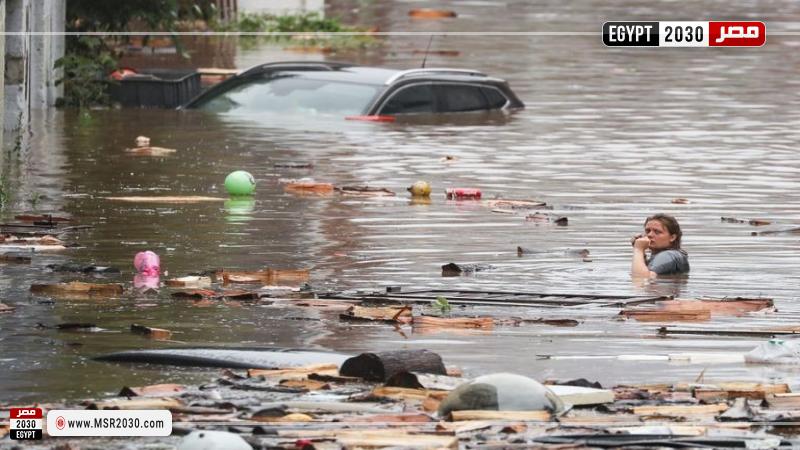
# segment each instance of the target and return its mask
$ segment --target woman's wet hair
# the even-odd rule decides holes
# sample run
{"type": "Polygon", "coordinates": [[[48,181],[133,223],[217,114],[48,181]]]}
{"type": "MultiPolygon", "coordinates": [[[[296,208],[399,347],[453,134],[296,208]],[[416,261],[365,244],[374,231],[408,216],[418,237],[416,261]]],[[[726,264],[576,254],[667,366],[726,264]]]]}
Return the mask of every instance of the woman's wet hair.
{"type": "Polygon", "coordinates": [[[659,213],[649,217],[645,220],[644,225],[646,228],[647,223],[651,221],[658,221],[665,227],[669,234],[677,236],[676,238],[671,244],[670,249],[681,249],[681,244],[682,232],[679,224],[676,218],[670,215],[659,213]]]}

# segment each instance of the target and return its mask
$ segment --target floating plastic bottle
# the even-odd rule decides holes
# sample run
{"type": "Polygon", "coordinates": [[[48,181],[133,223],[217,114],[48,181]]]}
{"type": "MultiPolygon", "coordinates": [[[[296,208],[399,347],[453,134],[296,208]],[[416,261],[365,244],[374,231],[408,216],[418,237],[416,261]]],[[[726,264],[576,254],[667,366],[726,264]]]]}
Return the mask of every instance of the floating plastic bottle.
{"type": "Polygon", "coordinates": [[[136,254],[134,260],[134,266],[139,274],[149,276],[156,276],[160,275],[160,259],[158,255],[151,251],[144,251],[136,254]]]}
{"type": "Polygon", "coordinates": [[[450,188],[446,189],[446,199],[481,199],[481,192],[479,189],[471,188],[450,188]]]}

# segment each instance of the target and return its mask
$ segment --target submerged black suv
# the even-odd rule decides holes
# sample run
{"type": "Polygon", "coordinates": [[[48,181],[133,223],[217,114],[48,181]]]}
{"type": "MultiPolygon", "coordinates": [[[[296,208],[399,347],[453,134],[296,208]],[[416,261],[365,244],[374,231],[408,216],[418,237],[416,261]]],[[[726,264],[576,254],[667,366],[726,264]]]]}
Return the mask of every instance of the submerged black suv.
{"type": "Polygon", "coordinates": [[[331,114],[349,116],[391,116],[401,114],[461,113],[465,112],[524,108],[523,104],[513,92],[505,80],[488,76],[480,72],[466,69],[428,68],[397,70],[328,62],[274,62],[260,65],[239,73],[202,93],[181,108],[197,109],[223,113],[259,113],[263,112],[313,114],[331,114]]]}

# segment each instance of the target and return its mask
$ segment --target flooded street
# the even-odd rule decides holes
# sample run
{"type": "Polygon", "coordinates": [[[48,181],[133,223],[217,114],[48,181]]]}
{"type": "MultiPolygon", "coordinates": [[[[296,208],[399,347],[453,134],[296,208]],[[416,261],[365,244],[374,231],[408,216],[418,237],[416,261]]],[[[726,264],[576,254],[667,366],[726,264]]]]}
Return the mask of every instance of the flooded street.
{"type": "MultiPolygon", "coordinates": [[[[527,108],[516,113],[377,123],[315,118],[217,116],[195,111],[99,110],[84,118],[73,110],[50,111],[35,118],[27,146],[15,153],[7,141],[3,159],[5,179],[17,187],[14,204],[4,212],[3,223],[23,212],[57,213],[94,228],[66,235],[66,240],[80,245],[57,254],[35,254],[30,265],[0,263],[0,300],[17,309],[0,317],[0,401],[59,401],[116,392],[122,385],[206,380],[215,371],[98,363],[89,358],[110,351],[181,345],[149,340],[127,332],[131,322],[173,330],[173,340],[193,345],[317,348],[346,353],[406,348],[428,348],[469,376],[504,370],[537,378],[584,378],[610,383],[695,379],[704,368],[706,379],[768,380],[792,383],[798,373],[790,367],[747,366],[740,363],[696,364],[618,359],[618,355],[663,355],[693,352],[740,353],[751,350],[762,338],[685,336],[656,338],[658,324],[617,320],[616,309],[602,314],[577,310],[475,307],[469,315],[575,318],[583,322],[573,329],[531,325],[476,332],[422,334],[386,325],[339,322],[334,314],[270,306],[196,306],[170,297],[168,288],[155,296],[127,295],[119,301],[51,301],[28,292],[31,283],[93,278],[49,272],[47,264],[69,262],[115,266],[123,273],[101,279],[131,285],[135,252],[155,250],[170,278],[218,268],[252,270],[267,267],[311,270],[311,286],[318,291],[406,289],[453,289],[613,295],[674,295],[678,297],[771,297],[784,317],[799,317],[800,234],[750,235],[760,227],[720,221],[720,217],[765,218],[787,227],[800,225],[800,80],[800,34],[800,3],[750,0],[733,6],[726,2],[582,2],[578,4],[474,1],[436,3],[460,15],[447,21],[413,21],[407,9],[429,5],[418,2],[374,2],[353,13],[351,2],[333,2],[346,21],[380,26],[382,31],[551,31],[596,32],[592,35],[439,36],[430,49],[460,51],[460,57],[430,55],[426,66],[472,68],[506,79],[527,108]],[[724,20],[729,18],[766,21],[768,37],[764,48],[612,49],[603,46],[599,29],[605,20],[724,20]],[[630,274],[630,236],[640,231],[645,217],[657,212],[673,213],[681,223],[692,269],[688,279],[633,283],[630,274]],[[446,187],[479,187],[485,198],[542,200],[570,220],[567,227],[525,221],[525,215],[497,214],[480,202],[445,200],[446,187]],[[258,183],[254,200],[172,205],[117,202],[105,197],[141,195],[226,195],[222,183],[228,172],[241,169],[253,173],[258,183]],[[299,196],[285,191],[279,180],[305,177],[334,184],[385,187],[397,193],[396,197],[299,196]],[[178,149],[167,157],[138,157],[123,153],[139,134],[151,137],[153,145],[178,149]],[[494,265],[472,276],[441,277],[441,265],[449,263],[494,265]],[[434,186],[430,205],[411,201],[405,189],[419,179],[434,186]],[[47,328],[63,322],[91,322],[106,330],[99,333],[69,333],[47,328]],[[540,359],[536,355],[609,356],[605,359],[540,359]],[[275,167],[285,162],[314,164],[309,170],[275,167]],[[589,249],[590,260],[570,255],[574,249],[589,249]],[[518,257],[517,246],[537,251],[518,257]]],[[[272,60],[327,59],[398,68],[419,67],[429,36],[389,36],[380,47],[355,55],[294,54],[272,44],[238,49],[234,59],[237,69],[272,60]]],[[[715,319],[713,327],[749,329],[797,325],[797,321],[758,313],[744,318],[715,319]]]]}

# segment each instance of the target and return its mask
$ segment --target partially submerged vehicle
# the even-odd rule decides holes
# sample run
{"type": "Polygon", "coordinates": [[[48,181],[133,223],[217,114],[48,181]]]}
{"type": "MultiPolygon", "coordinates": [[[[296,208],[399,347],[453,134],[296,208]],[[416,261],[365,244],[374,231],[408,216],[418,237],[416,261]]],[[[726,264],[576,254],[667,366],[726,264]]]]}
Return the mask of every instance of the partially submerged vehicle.
{"type": "Polygon", "coordinates": [[[446,68],[426,68],[399,70],[330,62],[277,62],[259,65],[244,71],[214,86],[183,105],[182,109],[196,109],[220,113],[280,113],[321,114],[364,117],[373,117],[418,114],[459,113],[482,111],[519,109],[525,107],[505,81],[474,70],[446,68]]]}

